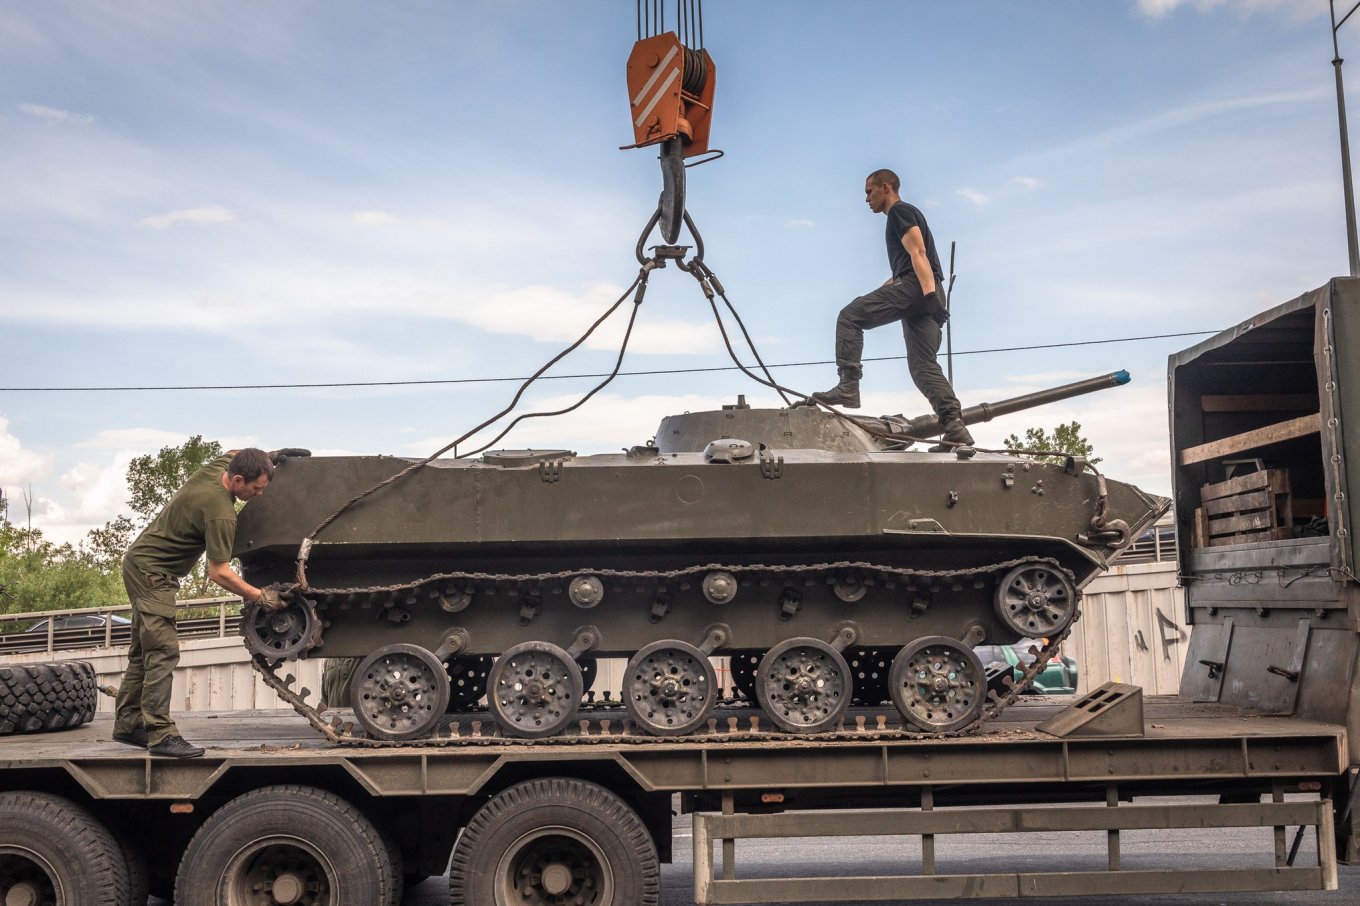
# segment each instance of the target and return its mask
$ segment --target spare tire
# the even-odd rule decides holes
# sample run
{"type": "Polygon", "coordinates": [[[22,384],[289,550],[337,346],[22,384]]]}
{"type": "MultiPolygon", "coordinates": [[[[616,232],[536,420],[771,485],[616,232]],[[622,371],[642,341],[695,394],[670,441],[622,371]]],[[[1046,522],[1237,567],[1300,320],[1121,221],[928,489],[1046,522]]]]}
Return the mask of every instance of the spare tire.
{"type": "Polygon", "coordinates": [[[84,660],[57,663],[0,665],[0,735],[53,731],[78,726],[92,720],[96,709],[98,691],[94,667],[84,660]]]}

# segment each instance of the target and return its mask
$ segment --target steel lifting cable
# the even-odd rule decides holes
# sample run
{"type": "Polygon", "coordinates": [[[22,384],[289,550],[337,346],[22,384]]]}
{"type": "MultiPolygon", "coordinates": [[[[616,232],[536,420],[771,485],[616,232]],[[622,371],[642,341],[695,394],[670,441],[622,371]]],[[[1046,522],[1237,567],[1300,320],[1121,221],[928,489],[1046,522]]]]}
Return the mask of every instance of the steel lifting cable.
{"type": "MultiPolygon", "coordinates": [[[[414,463],[352,498],[317,525],[300,544],[296,565],[296,578],[298,586],[307,591],[306,565],[317,536],[344,513],[371,495],[429,464],[488,426],[498,421],[514,409],[530,385],[554,365],[581,346],[622,304],[630,294],[635,294],[633,309],[620,353],[611,374],[575,405],[562,411],[570,411],[582,404],[610,382],[618,373],[650,272],[658,265],[654,262],[642,266],[636,278],[620,296],[579,338],[556,355],[523,382],[509,404],[499,412],[424,459],[414,463]]],[[[531,415],[526,414],[517,419],[515,423],[531,415]]],[[[508,427],[492,443],[504,436],[508,427]]]]}

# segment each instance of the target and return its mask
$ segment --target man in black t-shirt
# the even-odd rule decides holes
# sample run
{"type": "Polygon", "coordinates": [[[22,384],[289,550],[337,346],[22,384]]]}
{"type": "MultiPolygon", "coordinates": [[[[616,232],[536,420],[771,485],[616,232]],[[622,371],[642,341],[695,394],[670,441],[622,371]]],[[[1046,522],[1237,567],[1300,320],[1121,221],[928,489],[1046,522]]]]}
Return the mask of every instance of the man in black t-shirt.
{"type": "Polygon", "coordinates": [[[863,330],[901,321],[907,349],[909,371],[916,386],[928,400],[944,428],[943,442],[929,450],[942,453],[961,445],[974,444],[961,416],[961,405],[936,359],[941,339],[941,329],[948,316],[941,289],[943,274],[931,232],[921,211],[900,199],[900,179],[891,170],[879,169],[866,178],[865,197],[872,212],[887,214],[886,244],[892,277],[878,289],[855,299],[839,313],[836,330],[836,357],[840,381],[833,389],[813,394],[811,399],[830,405],[859,409],[863,330]]]}

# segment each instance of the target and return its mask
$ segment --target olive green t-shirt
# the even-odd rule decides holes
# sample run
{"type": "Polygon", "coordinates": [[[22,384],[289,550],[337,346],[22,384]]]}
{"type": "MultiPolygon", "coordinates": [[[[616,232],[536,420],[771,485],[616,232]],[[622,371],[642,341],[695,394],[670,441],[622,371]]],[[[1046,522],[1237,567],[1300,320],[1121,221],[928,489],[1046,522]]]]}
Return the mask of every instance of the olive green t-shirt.
{"type": "Polygon", "coordinates": [[[205,550],[209,561],[225,562],[231,560],[236,524],[235,498],[220,482],[230,460],[229,456],[222,456],[201,468],[174,495],[169,502],[134,541],[126,555],[144,571],[180,578],[188,574],[205,550]]]}

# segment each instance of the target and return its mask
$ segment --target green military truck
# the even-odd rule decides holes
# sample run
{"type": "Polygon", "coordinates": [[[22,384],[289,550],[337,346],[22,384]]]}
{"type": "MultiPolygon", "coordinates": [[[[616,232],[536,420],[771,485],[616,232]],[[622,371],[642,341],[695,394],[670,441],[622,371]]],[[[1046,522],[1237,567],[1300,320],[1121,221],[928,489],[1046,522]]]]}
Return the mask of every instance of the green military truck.
{"type": "Polygon", "coordinates": [[[396,904],[404,884],[448,871],[454,904],[646,904],[660,901],[659,865],[672,857],[673,808],[693,814],[694,901],[705,904],[1336,889],[1338,860],[1360,861],[1360,605],[1354,499],[1360,471],[1345,455],[1360,442],[1360,280],[1338,279],[1170,358],[1169,375],[1175,508],[1191,648],[1178,697],[1144,697],[1138,688],[1113,682],[1075,700],[1021,699],[973,733],[929,736],[904,727],[882,708],[853,704],[833,730],[812,735],[772,732],[756,710],[727,709],[698,734],[671,737],[633,732],[614,701],[586,706],[572,732],[541,739],[509,738],[475,711],[445,722],[428,738],[370,747],[340,731],[324,738],[302,711],[188,715],[180,723],[188,737],[209,747],[201,760],[157,759],[109,740],[110,721],[99,719],[59,732],[0,737],[0,901],[9,906],[143,903],[150,892],[186,904],[396,904]],[[875,834],[915,839],[898,875],[753,878],[741,871],[740,840],[875,834]],[[956,872],[935,847],[949,835],[1057,831],[1092,833],[1104,840],[1106,856],[1084,871],[1037,870],[999,860],[985,872],[956,872]],[[1270,828],[1258,859],[1243,868],[1195,864],[1191,855],[1151,867],[1125,853],[1129,832],[1204,834],[1231,827],[1270,828]]]}

